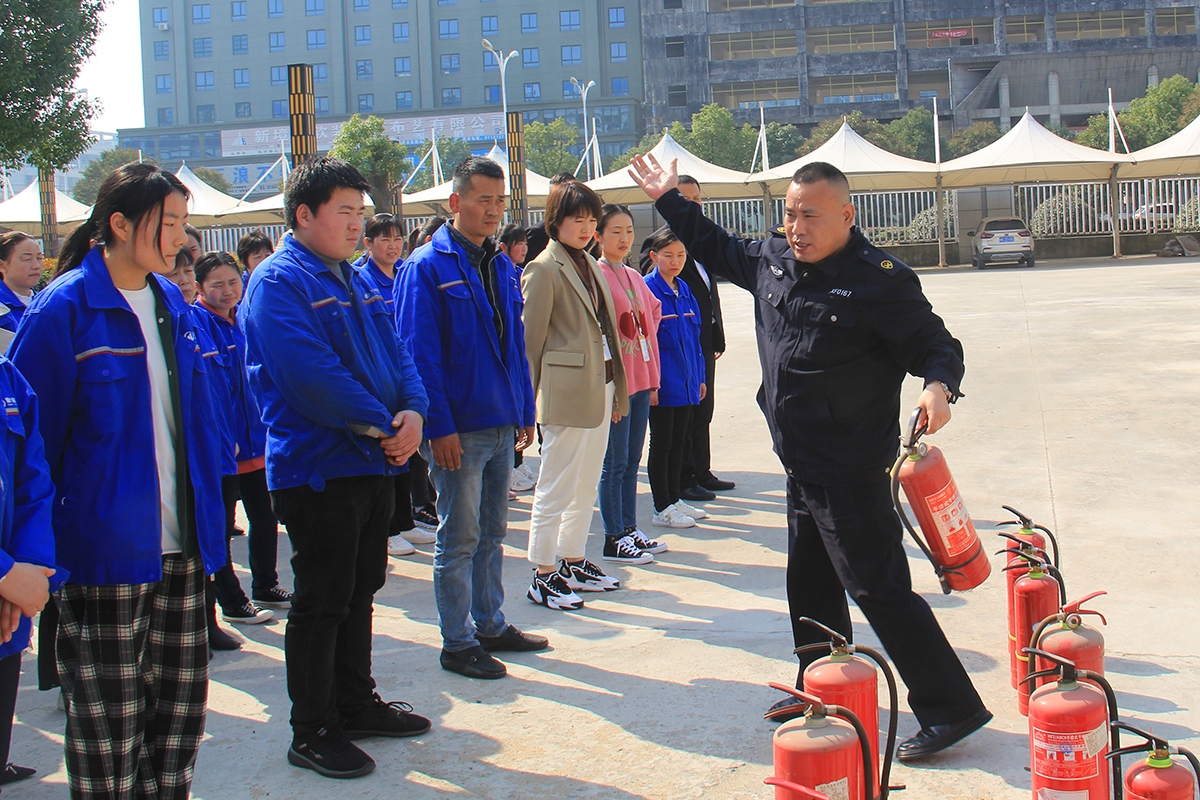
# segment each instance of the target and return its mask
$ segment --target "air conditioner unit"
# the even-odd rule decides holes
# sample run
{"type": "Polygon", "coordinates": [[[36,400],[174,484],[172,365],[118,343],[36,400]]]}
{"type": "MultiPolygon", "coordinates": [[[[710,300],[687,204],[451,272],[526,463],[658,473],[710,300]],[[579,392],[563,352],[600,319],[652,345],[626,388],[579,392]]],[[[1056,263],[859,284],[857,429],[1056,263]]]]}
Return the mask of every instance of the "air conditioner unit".
{"type": "Polygon", "coordinates": [[[159,22],[155,23],[155,27],[160,31],[167,31],[169,28],[169,24],[166,22],[159,22]]]}

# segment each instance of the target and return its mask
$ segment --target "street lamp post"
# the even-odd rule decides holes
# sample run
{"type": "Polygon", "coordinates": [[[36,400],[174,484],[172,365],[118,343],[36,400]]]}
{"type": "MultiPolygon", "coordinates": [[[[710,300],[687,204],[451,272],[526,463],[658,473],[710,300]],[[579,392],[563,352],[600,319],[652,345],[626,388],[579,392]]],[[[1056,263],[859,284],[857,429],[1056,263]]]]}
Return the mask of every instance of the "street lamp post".
{"type": "Polygon", "coordinates": [[[514,57],[518,55],[516,49],[505,55],[498,51],[486,37],[482,41],[483,48],[492,53],[496,58],[499,64],[501,81],[502,106],[504,119],[505,143],[505,152],[509,153],[506,86],[505,76],[507,63],[514,57]]]}
{"type": "Polygon", "coordinates": [[[574,77],[570,77],[571,84],[582,94],[583,120],[583,155],[587,158],[588,168],[588,176],[589,180],[593,178],[593,165],[590,157],[590,153],[589,149],[590,141],[588,134],[587,97],[588,91],[596,85],[594,80],[589,81],[585,86],[578,80],[574,77]]]}

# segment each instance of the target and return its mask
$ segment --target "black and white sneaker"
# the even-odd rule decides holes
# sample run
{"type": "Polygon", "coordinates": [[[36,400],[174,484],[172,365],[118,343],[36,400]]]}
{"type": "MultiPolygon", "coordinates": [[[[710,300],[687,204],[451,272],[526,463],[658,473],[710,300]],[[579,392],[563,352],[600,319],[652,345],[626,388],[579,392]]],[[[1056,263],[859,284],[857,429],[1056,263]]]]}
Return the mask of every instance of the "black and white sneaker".
{"type": "Polygon", "coordinates": [[[576,610],[583,607],[584,602],[568,585],[560,572],[556,571],[547,576],[542,576],[535,573],[533,581],[527,593],[527,597],[534,602],[556,610],[576,610]]]}
{"type": "Polygon", "coordinates": [[[563,559],[560,564],[557,574],[562,576],[567,586],[575,590],[598,592],[615,590],[620,588],[619,580],[606,575],[594,564],[585,559],[577,563],[571,563],[563,559]]]}
{"type": "Polygon", "coordinates": [[[240,624],[261,624],[274,619],[274,612],[268,608],[260,608],[248,600],[242,606],[234,608],[222,608],[222,618],[228,622],[240,624]]]}
{"type": "Polygon", "coordinates": [[[323,728],[314,735],[307,737],[295,737],[287,755],[288,761],[295,766],[312,770],[325,777],[344,779],[358,777],[372,772],[376,766],[374,760],[354,744],[340,731],[331,731],[323,728]]]}
{"type": "Polygon", "coordinates": [[[253,593],[252,600],[256,606],[263,607],[281,609],[290,609],[293,598],[292,593],[275,586],[269,589],[253,593]]]}
{"type": "Polygon", "coordinates": [[[635,528],[628,532],[628,536],[632,537],[637,547],[649,553],[656,554],[667,551],[668,546],[665,542],[661,542],[651,539],[643,532],[639,529],[635,528]]]}
{"type": "Polygon", "coordinates": [[[428,531],[436,531],[438,527],[439,521],[435,513],[425,508],[413,510],[412,516],[415,526],[428,531]]]}
{"type": "Polygon", "coordinates": [[[650,553],[646,552],[639,548],[631,535],[626,535],[619,538],[606,536],[603,552],[603,560],[607,561],[637,565],[652,563],[655,557],[650,553]]]}

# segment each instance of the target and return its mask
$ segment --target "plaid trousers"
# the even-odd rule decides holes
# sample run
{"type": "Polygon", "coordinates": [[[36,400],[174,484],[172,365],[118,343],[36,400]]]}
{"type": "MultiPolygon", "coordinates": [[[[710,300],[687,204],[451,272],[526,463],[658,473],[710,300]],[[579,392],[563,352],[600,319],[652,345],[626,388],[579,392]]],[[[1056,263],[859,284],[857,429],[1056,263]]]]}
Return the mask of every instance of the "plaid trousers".
{"type": "Polygon", "coordinates": [[[58,673],[69,703],[65,742],[65,757],[71,798],[185,800],[189,795],[193,770],[204,727],[208,685],[208,651],[203,568],[198,560],[188,561],[176,554],[163,557],[163,578],[158,583],[94,586],[68,583],[61,591],[58,645],[58,673]]]}

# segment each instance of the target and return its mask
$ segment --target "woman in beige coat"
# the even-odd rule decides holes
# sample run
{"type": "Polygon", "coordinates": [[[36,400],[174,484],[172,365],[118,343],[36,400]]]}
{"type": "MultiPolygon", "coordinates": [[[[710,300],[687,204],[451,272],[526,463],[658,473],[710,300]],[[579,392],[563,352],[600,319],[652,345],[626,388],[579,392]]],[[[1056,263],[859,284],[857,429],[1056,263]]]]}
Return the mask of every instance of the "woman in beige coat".
{"type": "Polygon", "coordinates": [[[556,609],[578,609],[584,604],[576,591],[610,591],[620,584],[585,558],[585,546],[607,443],[610,420],[628,413],[628,395],[622,360],[616,352],[617,333],[612,319],[613,299],[597,262],[585,252],[602,212],[601,199],[588,187],[575,182],[564,184],[548,201],[545,225],[551,239],[545,250],[524,268],[521,280],[525,302],[523,318],[530,371],[543,438],[540,475],[532,508],[528,558],[537,569],[527,595],[532,601],[556,609]]]}

